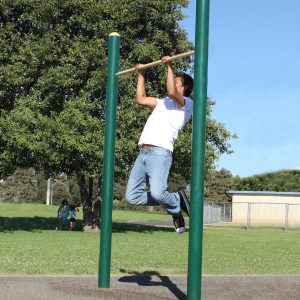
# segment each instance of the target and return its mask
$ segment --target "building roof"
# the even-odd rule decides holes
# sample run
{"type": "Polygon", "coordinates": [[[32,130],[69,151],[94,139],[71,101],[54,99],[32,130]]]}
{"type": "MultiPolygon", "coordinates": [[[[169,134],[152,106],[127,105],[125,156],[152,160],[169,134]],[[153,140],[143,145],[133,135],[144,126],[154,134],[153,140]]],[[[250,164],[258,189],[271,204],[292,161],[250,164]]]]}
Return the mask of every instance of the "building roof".
{"type": "Polygon", "coordinates": [[[257,195],[274,196],[293,196],[300,197],[300,192],[284,192],[266,191],[238,191],[230,190],[226,192],[229,196],[238,195],[252,195],[250,196],[257,195]]]}

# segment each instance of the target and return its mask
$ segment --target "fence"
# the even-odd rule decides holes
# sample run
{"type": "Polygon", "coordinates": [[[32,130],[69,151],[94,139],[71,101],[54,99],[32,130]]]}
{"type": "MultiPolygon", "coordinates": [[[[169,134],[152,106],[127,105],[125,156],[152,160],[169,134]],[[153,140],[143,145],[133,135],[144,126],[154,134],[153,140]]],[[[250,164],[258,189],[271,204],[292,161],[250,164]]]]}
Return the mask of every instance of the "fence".
{"type": "Polygon", "coordinates": [[[232,220],[232,203],[226,202],[223,203],[219,202],[206,202],[204,203],[203,222],[205,224],[211,224],[223,222],[231,222],[232,220]]]}
{"type": "Polygon", "coordinates": [[[222,225],[242,226],[248,229],[258,227],[279,227],[286,230],[300,228],[300,204],[280,203],[270,203],[266,202],[262,203],[242,202],[228,202],[224,203],[220,202],[206,202],[204,205],[204,224],[222,225]]]}

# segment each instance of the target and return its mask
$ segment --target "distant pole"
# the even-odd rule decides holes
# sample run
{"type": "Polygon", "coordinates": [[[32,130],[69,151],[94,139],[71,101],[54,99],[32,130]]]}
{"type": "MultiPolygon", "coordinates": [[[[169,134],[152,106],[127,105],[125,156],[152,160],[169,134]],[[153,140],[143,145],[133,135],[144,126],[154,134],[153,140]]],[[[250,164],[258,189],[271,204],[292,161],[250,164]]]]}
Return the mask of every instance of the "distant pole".
{"type": "Polygon", "coordinates": [[[51,179],[50,177],[47,181],[47,186],[46,201],[46,205],[50,205],[51,195],[51,179]]]}
{"type": "Polygon", "coordinates": [[[103,174],[102,197],[101,224],[100,247],[99,265],[98,288],[109,288],[110,282],[111,247],[112,223],[112,214],[113,192],[114,176],[115,154],[116,119],[118,87],[118,78],[116,74],[118,72],[119,62],[120,38],[119,33],[114,32],[109,35],[108,42],[108,68],[106,92],[106,103],[105,126],[104,153],[103,174]]]}
{"type": "Polygon", "coordinates": [[[191,188],[190,228],[189,235],[188,275],[188,280],[187,299],[192,300],[201,299],[202,254],[203,226],[204,181],[205,169],[206,124],[207,83],[208,57],[208,45],[209,23],[209,0],[197,0],[196,7],[195,51],[194,80],[195,81],[194,98],[193,121],[192,148],[192,165],[191,188]]]}

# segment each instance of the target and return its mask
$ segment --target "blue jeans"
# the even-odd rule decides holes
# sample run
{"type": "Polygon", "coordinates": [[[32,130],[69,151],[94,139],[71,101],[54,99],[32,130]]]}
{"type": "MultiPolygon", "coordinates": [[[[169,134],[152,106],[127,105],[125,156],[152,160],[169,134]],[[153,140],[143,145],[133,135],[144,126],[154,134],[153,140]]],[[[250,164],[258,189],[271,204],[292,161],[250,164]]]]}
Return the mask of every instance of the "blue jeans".
{"type": "Polygon", "coordinates": [[[132,169],[127,186],[126,193],[126,199],[128,204],[135,205],[144,205],[153,206],[162,205],[170,215],[177,215],[180,211],[180,202],[174,193],[169,193],[167,182],[170,168],[172,164],[172,152],[166,149],[158,147],[153,147],[145,149],[141,149],[132,169]],[[150,191],[146,191],[148,181],[150,185],[150,191]]]}

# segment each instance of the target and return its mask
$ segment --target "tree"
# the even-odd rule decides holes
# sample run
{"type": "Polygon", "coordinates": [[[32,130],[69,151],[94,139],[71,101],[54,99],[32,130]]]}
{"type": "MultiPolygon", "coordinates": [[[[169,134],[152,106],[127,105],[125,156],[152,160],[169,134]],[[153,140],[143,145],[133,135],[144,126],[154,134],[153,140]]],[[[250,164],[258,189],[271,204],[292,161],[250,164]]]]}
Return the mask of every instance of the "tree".
{"type": "MultiPolygon", "coordinates": [[[[107,35],[113,31],[118,31],[122,38],[121,59],[121,68],[131,66],[138,61],[147,62],[167,54],[174,54],[189,50],[191,45],[177,22],[183,18],[181,8],[187,5],[187,0],[167,1],[143,1],[51,0],[47,1],[37,0],[30,1],[22,0],[11,1],[5,0],[0,2],[0,43],[1,47],[0,62],[0,177],[4,178],[13,173],[16,167],[32,167],[44,170],[47,176],[60,173],[75,174],[80,188],[81,199],[85,210],[92,210],[91,196],[92,178],[100,175],[102,167],[103,134],[105,103],[105,83],[107,59],[107,35]]],[[[127,108],[133,103],[134,89],[134,81],[131,76],[120,81],[120,97],[117,142],[117,163],[116,176],[122,178],[127,174],[136,151],[135,140],[145,118],[145,112],[138,109],[131,111],[127,108]]],[[[161,70],[157,69],[149,73],[149,84],[154,92],[162,91],[161,70]]],[[[188,67],[187,60],[180,65],[188,67]]]]}
{"type": "Polygon", "coordinates": [[[22,202],[38,202],[38,194],[39,190],[38,183],[39,185],[38,178],[33,169],[17,169],[15,173],[7,178],[8,179],[0,183],[0,201],[17,203],[22,202]]]}
{"type": "Polygon", "coordinates": [[[296,192],[300,191],[300,170],[282,170],[277,172],[267,173],[261,174],[248,177],[240,178],[239,177],[235,178],[236,189],[244,191],[267,191],[290,192],[296,192]]]}
{"type": "Polygon", "coordinates": [[[234,178],[233,177],[231,173],[227,170],[223,168],[219,171],[214,171],[213,170],[212,175],[210,180],[206,182],[205,193],[205,200],[208,201],[213,201],[226,202],[230,199],[229,198],[226,193],[227,191],[235,188],[234,178]]]}
{"type": "MultiPolygon", "coordinates": [[[[183,19],[182,8],[187,6],[188,0],[163,1],[135,0],[131,1],[85,0],[31,0],[3,0],[0,4],[0,136],[0,177],[4,178],[13,173],[16,167],[31,167],[45,172],[46,177],[62,173],[69,175],[76,175],[85,216],[92,216],[92,197],[94,181],[101,183],[101,177],[103,154],[103,136],[105,104],[105,88],[107,61],[107,39],[109,32],[118,31],[122,37],[120,70],[130,67],[138,62],[145,63],[158,59],[164,55],[174,55],[192,49],[192,45],[187,39],[186,32],[179,26],[179,21],[183,19]]],[[[120,77],[119,88],[118,119],[116,149],[116,180],[121,182],[126,179],[137,152],[137,141],[149,111],[134,104],[136,75],[120,77]]],[[[231,136],[222,125],[208,118],[207,175],[211,172],[215,159],[222,153],[230,151],[227,141],[231,136]]],[[[191,138],[191,128],[189,124],[178,141],[173,169],[174,174],[180,174],[184,181],[188,181],[190,172],[191,138]]],[[[147,88],[153,96],[165,95],[165,74],[164,65],[147,71],[147,88]]],[[[190,70],[190,59],[184,59],[175,63],[175,70],[190,70]]],[[[91,221],[89,217],[85,217],[84,223],[89,225],[91,221]]],[[[209,102],[208,111],[209,116],[213,102],[209,102]]]]}

